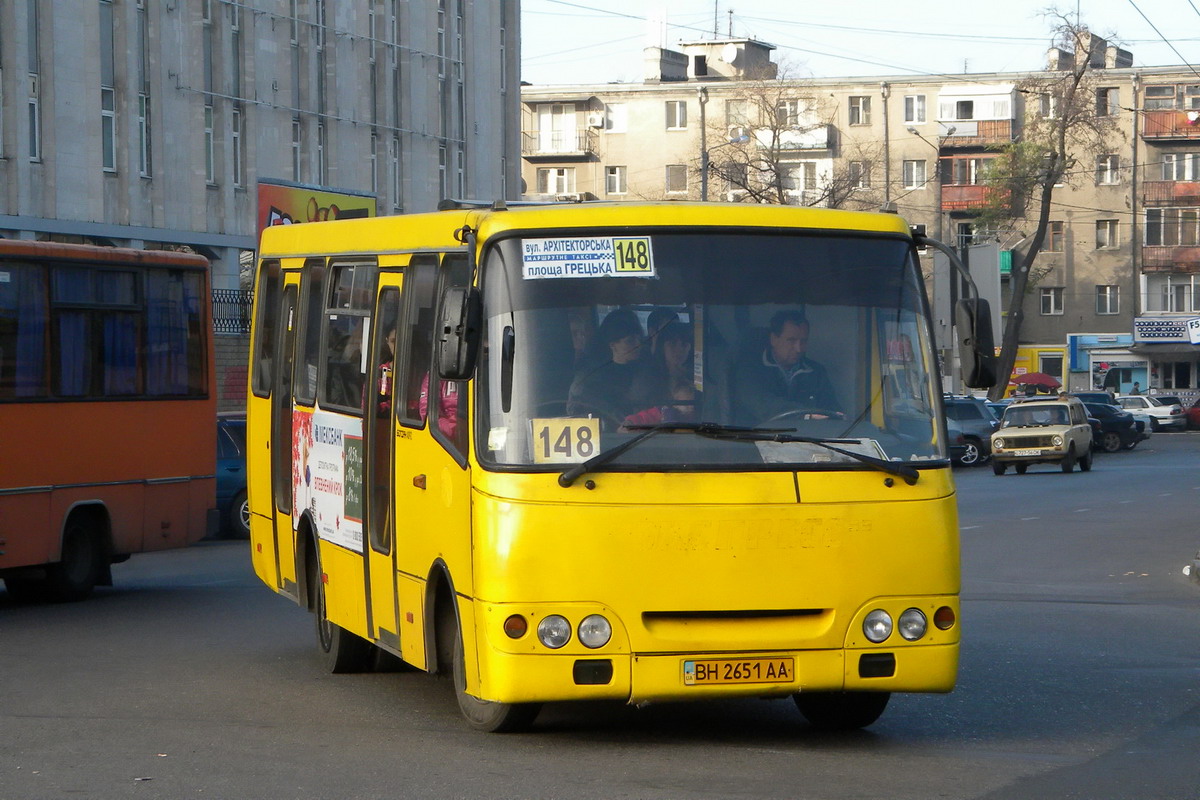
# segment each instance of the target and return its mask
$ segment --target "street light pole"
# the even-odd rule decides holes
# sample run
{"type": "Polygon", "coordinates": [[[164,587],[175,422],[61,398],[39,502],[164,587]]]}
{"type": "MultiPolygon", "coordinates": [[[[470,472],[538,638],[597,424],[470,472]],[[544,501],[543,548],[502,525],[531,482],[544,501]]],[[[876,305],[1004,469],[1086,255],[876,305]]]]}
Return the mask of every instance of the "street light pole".
{"type": "Polygon", "coordinates": [[[699,113],[701,162],[701,201],[708,202],[709,155],[707,146],[706,123],[706,105],[708,98],[707,88],[702,86],[697,89],[700,114],[699,113]]]}

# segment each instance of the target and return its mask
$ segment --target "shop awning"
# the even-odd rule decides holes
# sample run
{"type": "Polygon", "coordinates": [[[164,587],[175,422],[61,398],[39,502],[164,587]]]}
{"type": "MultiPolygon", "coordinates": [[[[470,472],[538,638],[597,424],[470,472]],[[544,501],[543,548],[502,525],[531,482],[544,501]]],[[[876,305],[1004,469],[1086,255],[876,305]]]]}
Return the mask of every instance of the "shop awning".
{"type": "Polygon", "coordinates": [[[1135,342],[1129,346],[1129,352],[1149,356],[1200,356],[1200,345],[1193,345],[1185,342],[1167,343],[1147,343],[1135,342]]]}

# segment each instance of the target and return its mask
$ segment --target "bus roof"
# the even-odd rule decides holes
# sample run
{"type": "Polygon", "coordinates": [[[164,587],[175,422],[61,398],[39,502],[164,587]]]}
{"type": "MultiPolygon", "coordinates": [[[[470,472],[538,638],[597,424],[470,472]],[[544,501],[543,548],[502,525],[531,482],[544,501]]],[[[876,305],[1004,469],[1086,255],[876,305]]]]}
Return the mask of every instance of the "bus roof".
{"type": "Polygon", "coordinates": [[[907,223],[895,214],[875,213],[776,205],[672,202],[635,203],[570,203],[517,206],[506,208],[460,208],[426,213],[276,226],[263,231],[259,256],[266,257],[440,249],[461,247],[453,233],[465,224],[477,229],[481,240],[512,231],[554,229],[624,227],[658,227],[797,228],[830,231],[846,231],[909,235],[907,223]]]}
{"type": "Polygon", "coordinates": [[[26,240],[0,239],[0,258],[44,259],[118,265],[147,265],[170,266],[182,268],[208,268],[208,259],[199,254],[162,250],[149,250],[26,240]]]}

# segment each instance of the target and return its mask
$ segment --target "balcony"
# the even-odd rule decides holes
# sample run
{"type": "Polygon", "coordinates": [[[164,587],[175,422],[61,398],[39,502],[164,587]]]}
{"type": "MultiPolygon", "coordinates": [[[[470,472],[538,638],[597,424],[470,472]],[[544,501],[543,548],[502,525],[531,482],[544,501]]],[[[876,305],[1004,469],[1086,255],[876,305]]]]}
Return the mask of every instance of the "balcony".
{"type": "Polygon", "coordinates": [[[1200,181],[1148,181],[1143,183],[1143,204],[1147,206],[1189,206],[1200,205],[1200,181]]]}
{"type": "Polygon", "coordinates": [[[1190,273],[1200,272],[1200,246],[1189,245],[1179,246],[1143,246],[1142,251],[1142,272],[1157,272],[1190,273]]]}
{"type": "Polygon", "coordinates": [[[979,211],[985,208],[989,203],[989,199],[998,193],[1007,196],[1008,192],[983,185],[959,185],[951,184],[941,186],[941,193],[942,211],[947,212],[961,211],[966,212],[979,211]]]}
{"type": "Polygon", "coordinates": [[[567,131],[549,131],[535,130],[522,132],[522,156],[530,161],[567,160],[585,160],[595,156],[597,136],[595,131],[590,129],[579,129],[567,131]]]}
{"type": "MultiPolygon", "coordinates": [[[[797,129],[786,129],[778,131],[778,149],[782,151],[802,151],[825,150],[829,149],[831,145],[831,125],[821,124],[797,129]]],[[[755,131],[755,137],[760,147],[770,148],[773,131],[766,129],[755,131]]]]}
{"type": "Polygon", "coordinates": [[[1143,123],[1142,138],[1150,140],[1200,140],[1200,111],[1162,110],[1148,110],[1143,112],[1143,123]]]}
{"type": "Polygon", "coordinates": [[[941,147],[945,149],[964,148],[978,148],[1007,143],[1013,141],[1013,120],[959,120],[961,121],[939,121],[941,147]],[[947,134],[952,129],[953,133],[947,134]]]}

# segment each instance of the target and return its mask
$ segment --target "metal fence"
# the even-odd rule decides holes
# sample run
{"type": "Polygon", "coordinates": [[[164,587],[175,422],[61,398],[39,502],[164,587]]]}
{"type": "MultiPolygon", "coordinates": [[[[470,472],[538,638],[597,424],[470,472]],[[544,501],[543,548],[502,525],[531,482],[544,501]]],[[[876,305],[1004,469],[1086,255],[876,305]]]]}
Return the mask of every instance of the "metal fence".
{"type": "Polygon", "coordinates": [[[212,289],[212,308],[214,332],[218,334],[245,334],[250,332],[251,311],[253,294],[251,290],[231,289],[212,289]]]}

